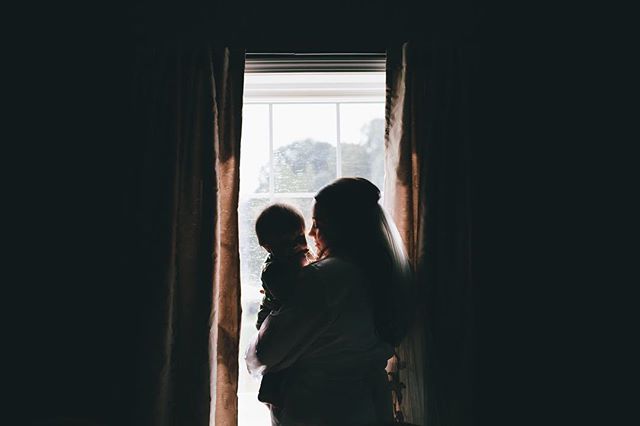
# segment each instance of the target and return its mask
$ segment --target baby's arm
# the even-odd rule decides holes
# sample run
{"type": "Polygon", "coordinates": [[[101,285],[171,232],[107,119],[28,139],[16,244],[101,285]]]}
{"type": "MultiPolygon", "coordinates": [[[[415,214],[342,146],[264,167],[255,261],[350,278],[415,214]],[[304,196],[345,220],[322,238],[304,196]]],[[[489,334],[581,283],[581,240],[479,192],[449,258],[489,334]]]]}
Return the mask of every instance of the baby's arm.
{"type": "Polygon", "coordinates": [[[265,266],[262,273],[261,278],[264,295],[258,313],[256,327],[260,330],[262,323],[271,312],[280,309],[282,302],[290,297],[293,291],[294,280],[301,268],[290,262],[271,259],[265,266]]]}
{"type": "Polygon", "coordinates": [[[265,295],[268,295],[271,299],[281,303],[290,298],[293,292],[295,281],[302,268],[289,260],[284,260],[278,259],[272,261],[263,271],[261,278],[263,287],[265,291],[265,295]]]}
{"type": "Polygon", "coordinates": [[[271,312],[280,308],[279,302],[273,298],[273,296],[269,290],[263,285],[264,292],[264,296],[262,300],[258,311],[256,327],[259,330],[262,324],[267,317],[271,312]]]}

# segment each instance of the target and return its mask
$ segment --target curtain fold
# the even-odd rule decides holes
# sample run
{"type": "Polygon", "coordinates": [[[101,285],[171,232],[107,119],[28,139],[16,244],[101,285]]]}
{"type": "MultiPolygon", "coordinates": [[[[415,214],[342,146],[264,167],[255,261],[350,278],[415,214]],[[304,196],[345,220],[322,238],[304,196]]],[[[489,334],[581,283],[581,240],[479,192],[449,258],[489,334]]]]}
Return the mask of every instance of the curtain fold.
{"type": "Polygon", "coordinates": [[[400,370],[400,378],[406,385],[403,395],[402,409],[406,421],[420,425],[437,426],[473,425],[473,387],[475,347],[473,283],[471,273],[471,153],[468,109],[470,52],[465,47],[407,44],[387,50],[387,88],[385,146],[386,157],[385,204],[396,222],[415,270],[418,294],[418,319],[397,352],[406,368],[400,370]]]}
{"type": "Polygon", "coordinates": [[[135,69],[133,111],[137,129],[134,139],[139,149],[137,181],[138,275],[135,281],[139,310],[137,359],[138,367],[134,425],[208,425],[210,421],[218,425],[235,424],[237,417],[237,386],[240,296],[237,211],[242,95],[244,72],[244,51],[225,48],[172,48],[140,48],[135,69]]]}

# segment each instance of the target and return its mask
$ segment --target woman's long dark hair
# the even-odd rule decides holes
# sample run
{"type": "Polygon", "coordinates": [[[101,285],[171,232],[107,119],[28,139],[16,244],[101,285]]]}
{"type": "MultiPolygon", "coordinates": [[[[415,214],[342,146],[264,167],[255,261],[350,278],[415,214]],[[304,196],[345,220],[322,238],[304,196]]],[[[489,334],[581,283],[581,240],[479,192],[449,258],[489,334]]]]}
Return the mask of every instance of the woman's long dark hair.
{"type": "Polygon", "coordinates": [[[393,346],[397,346],[405,335],[412,317],[410,290],[411,284],[411,270],[396,228],[379,203],[380,191],[374,184],[363,178],[341,178],[321,189],[315,197],[315,215],[316,225],[331,254],[349,258],[363,270],[367,278],[373,303],[376,330],[382,339],[393,346]]]}

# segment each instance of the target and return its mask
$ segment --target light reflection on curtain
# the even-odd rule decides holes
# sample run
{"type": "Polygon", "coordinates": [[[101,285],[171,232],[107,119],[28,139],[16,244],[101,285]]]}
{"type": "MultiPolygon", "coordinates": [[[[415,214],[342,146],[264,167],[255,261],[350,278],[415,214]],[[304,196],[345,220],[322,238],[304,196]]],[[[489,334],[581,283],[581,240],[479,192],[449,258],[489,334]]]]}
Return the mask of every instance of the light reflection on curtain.
{"type": "Polygon", "coordinates": [[[134,111],[142,146],[137,183],[137,221],[140,232],[138,289],[143,300],[139,310],[140,317],[135,425],[231,425],[237,422],[237,384],[240,298],[237,212],[242,94],[244,71],[244,52],[227,48],[172,48],[141,48],[138,57],[134,90],[134,111]]]}
{"type": "Polygon", "coordinates": [[[386,151],[385,203],[397,224],[416,272],[418,287],[418,319],[398,351],[401,361],[406,362],[406,368],[400,370],[400,379],[406,384],[402,409],[407,422],[431,426],[468,426],[473,424],[472,388],[473,384],[475,345],[473,299],[470,258],[471,224],[471,200],[469,122],[467,106],[469,93],[469,52],[464,48],[452,46],[420,46],[407,43],[400,47],[389,49],[387,53],[387,93],[385,147],[386,151]]]}

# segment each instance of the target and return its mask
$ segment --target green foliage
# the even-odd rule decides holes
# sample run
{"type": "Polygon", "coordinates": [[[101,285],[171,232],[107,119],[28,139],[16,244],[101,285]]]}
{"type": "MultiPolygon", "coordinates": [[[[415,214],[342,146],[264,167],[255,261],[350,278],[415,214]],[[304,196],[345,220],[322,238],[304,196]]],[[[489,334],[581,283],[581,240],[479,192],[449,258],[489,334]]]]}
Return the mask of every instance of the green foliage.
{"type": "Polygon", "coordinates": [[[275,188],[276,192],[315,192],[336,178],[336,154],[334,146],[326,142],[321,142],[307,139],[302,141],[297,141],[278,149],[274,153],[275,188]]]}
{"type": "MultiPolygon", "coordinates": [[[[298,140],[275,150],[273,157],[275,176],[275,192],[315,192],[336,178],[336,147],[328,143],[311,139],[298,140]]],[[[360,176],[369,179],[382,189],[384,173],[383,161],[384,157],[384,121],[380,119],[375,119],[363,126],[362,131],[364,143],[341,143],[342,167],[342,175],[347,176],[360,176]]],[[[262,166],[257,192],[264,192],[269,190],[269,166],[262,166]]]]}

